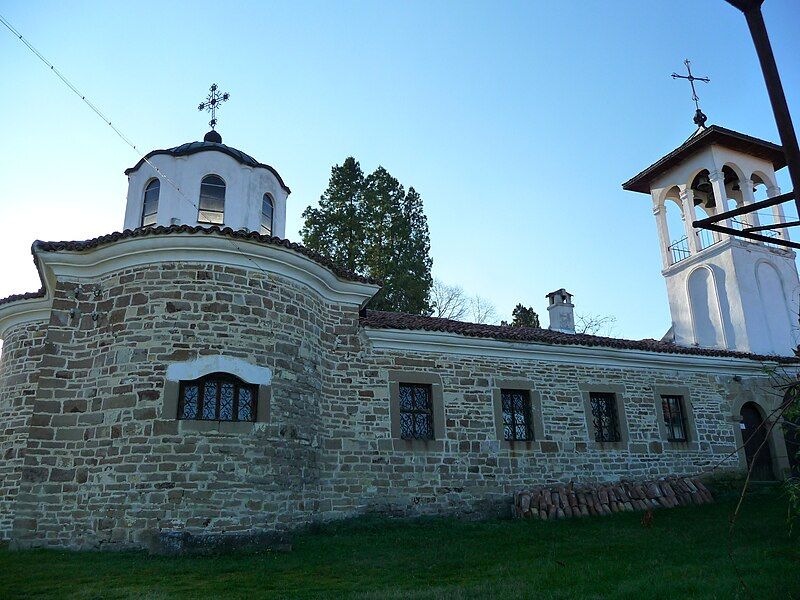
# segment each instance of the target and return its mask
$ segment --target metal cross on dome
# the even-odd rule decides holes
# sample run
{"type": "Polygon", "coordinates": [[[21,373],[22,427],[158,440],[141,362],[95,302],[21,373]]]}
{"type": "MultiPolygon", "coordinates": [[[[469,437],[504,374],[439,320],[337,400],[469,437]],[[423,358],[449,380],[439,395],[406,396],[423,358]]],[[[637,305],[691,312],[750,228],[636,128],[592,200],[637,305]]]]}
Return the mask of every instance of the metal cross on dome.
{"type": "Polygon", "coordinates": [[[198,108],[199,112],[204,110],[211,113],[211,119],[209,123],[213,131],[217,123],[216,111],[222,103],[226,102],[230,96],[228,92],[220,93],[216,82],[210,86],[208,95],[206,101],[199,104],[198,108]]]}
{"type": "Polygon", "coordinates": [[[693,121],[700,127],[704,127],[707,119],[706,115],[703,114],[699,106],[699,98],[697,95],[694,83],[696,81],[701,81],[706,83],[710,83],[710,78],[704,77],[695,77],[692,73],[689,59],[685,59],[684,63],[687,69],[688,75],[686,76],[674,73],[670,76],[674,79],[682,78],[689,81],[692,89],[692,99],[695,103],[696,107],[696,113],[693,121]]]}

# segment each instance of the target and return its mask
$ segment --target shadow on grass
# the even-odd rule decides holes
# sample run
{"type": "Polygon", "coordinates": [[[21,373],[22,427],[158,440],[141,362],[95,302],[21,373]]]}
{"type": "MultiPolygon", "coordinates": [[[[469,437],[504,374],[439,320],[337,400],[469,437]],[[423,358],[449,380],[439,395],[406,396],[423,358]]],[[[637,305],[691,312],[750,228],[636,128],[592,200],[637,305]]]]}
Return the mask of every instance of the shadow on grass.
{"type": "MultiPolygon", "coordinates": [[[[742,594],[726,552],[728,519],[735,502],[726,499],[718,504],[656,511],[651,529],[641,526],[641,514],[627,513],[605,517],[548,522],[509,520],[467,521],[440,518],[390,519],[375,517],[319,525],[295,535],[291,553],[229,554],[211,557],[152,557],[142,553],[76,553],[48,550],[13,552],[0,549],[0,597],[65,598],[327,598],[382,599],[543,598],[736,598],[742,594]]],[[[800,555],[796,536],[789,536],[785,520],[786,504],[772,493],[752,493],[746,501],[735,536],[735,558],[755,598],[790,598],[800,592],[800,555]]]]}

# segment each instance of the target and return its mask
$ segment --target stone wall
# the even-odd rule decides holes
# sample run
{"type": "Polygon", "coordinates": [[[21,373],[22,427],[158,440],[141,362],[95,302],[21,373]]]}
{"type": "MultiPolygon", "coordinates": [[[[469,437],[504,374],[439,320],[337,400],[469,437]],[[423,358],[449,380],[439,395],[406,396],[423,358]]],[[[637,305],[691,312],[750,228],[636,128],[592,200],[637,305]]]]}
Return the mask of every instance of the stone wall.
{"type": "MultiPolygon", "coordinates": [[[[24,460],[18,496],[1,504],[0,522],[8,530],[10,504],[14,513],[12,540],[16,547],[141,548],[159,534],[211,535],[286,531],[316,520],[330,520],[371,512],[390,514],[509,514],[513,492],[536,485],[689,475],[707,469],[735,450],[737,438],[727,391],[731,378],[695,371],[574,365],[545,361],[373,349],[359,326],[356,305],[326,302],[317,292],[286,277],[248,269],[188,263],[165,263],[122,270],[92,281],[58,281],[50,324],[10,331],[3,357],[4,398],[26,398],[33,411],[28,438],[4,436],[2,443],[14,460],[4,481],[19,479],[19,460],[24,460]],[[269,419],[243,432],[193,429],[164,411],[168,365],[220,354],[272,369],[269,419]],[[390,381],[409,377],[436,378],[440,385],[444,419],[441,439],[425,448],[408,448],[391,433],[390,381]],[[494,402],[495,390],[507,382],[528,386],[537,396],[537,430],[534,442],[508,444],[498,439],[494,402]],[[621,445],[601,446],[590,437],[584,401],[589,389],[616,389],[625,409],[625,436],[621,445]],[[659,426],[658,389],[683,388],[691,409],[690,442],[680,445],[667,443],[659,426]],[[43,353],[36,385],[37,352],[43,353]]],[[[724,467],[739,468],[735,455],[724,467]]]]}
{"type": "Polygon", "coordinates": [[[392,351],[372,351],[366,345],[360,353],[338,353],[322,408],[329,435],[323,442],[324,477],[321,499],[327,518],[340,518],[371,510],[396,514],[425,514],[450,512],[507,514],[512,492],[538,484],[611,481],[626,478],[643,480],[673,475],[686,475],[705,471],[734,451],[722,468],[739,468],[731,406],[726,398],[724,382],[730,378],[699,372],[633,368],[609,368],[495,358],[392,351]],[[391,438],[388,380],[392,372],[439,374],[441,378],[445,418],[444,441],[428,450],[399,450],[391,438]],[[534,442],[509,445],[498,440],[491,391],[502,381],[526,381],[539,396],[543,435],[534,442]],[[619,389],[627,420],[627,442],[602,447],[590,440],[583,398],[586,389],[619,389]],[[686,388],[693,419],[689,444],[666,443],[657,421],[662,418],[655,400],[656,386],[686,388]]]}
{"type": "Polygon", "coordinates": [[[357,310],[332,306],[290,280],[273,275],[220,266],[165,264],[126,270],[92,282],[58,282],[36,398],[34,425],[30,431],[13,535],[17,547],[58,546],[81,548],[142,546],[158,530],[190,530],[210,533],[258,530],[284,530],[305,523],[316,510],[320,467],[318,459],[322,355],[329,353],[340,327],[356,328],[357,310]],[[214,353],[237,357],[273,370],[270,423],[256,423],[248,433],[182,431],[173,414],[162,414],[166,365],[214,353]]]}
{"type": "Polygon", "coordinates": [[[0,540],[7,540],[12,532],[13,510],[19,487],[28,429],[31,418],[36,390],[39,361],[44,346],[46,323],[30,323],[11,328],[5,337],[0,355],[0,540]]]}

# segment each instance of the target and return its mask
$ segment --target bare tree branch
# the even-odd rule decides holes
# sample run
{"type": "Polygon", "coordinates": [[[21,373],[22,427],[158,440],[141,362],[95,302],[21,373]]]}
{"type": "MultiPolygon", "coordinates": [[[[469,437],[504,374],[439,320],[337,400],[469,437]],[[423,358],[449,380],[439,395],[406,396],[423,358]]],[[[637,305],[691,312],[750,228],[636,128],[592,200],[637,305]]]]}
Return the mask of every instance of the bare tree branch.
{"type": "Polygon", "coordinates": [[[616,316],[606,315],[597,315],[586,313],[580,313],[575,315],[575,332],[581,334],[610,336],[612,334],[616,320],[616,316]]]}
{"type": "Polygon", "coordinates": [[[476,295],[470,299],[470,311],[471,321],[475,323],[486,324],[495,324],[497,321],[497,315],[496,306],[487,299],[478,295],[476,295]]]}
{"type": "Polygon", "coordinates": [[[457,320],[461,320],[466,317],[470,309],[470,301],[463,289],[457,285],[450,285],[445,283],[439,279],[435,279],[431,291],[431,302],[433,309],[431,316],[442,318],[457,320]]]}

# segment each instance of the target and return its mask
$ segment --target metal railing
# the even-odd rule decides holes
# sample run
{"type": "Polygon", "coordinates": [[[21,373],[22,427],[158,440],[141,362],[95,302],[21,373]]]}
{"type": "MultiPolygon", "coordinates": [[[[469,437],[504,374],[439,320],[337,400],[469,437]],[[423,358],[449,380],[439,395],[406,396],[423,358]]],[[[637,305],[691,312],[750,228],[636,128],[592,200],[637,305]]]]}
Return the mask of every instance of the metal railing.
{"type": "MultiPolygon", "coordinates": [[[[731,218],[730,220],[732,228],[741,231],[742,231],[753,226],[746,221],[741,219],[731,218]]],[[[758,232],[763,236],[774,239],[780,239],[781,235],[779,232],[772,229],[765,229],[758,232]]],[[[767,245],[773,247],[780,247],[776,244],[772,244],[768,242],[763,242],[767,245]]],[[[756,240],[750,240],[746,238],[742,238],[753,243],[761,243],[756,240]]],[[[775,225],[776,229],[781,225],[775,225]]]]}
{"type": "Polygon", "coordinates": [[[687,237],[685,237],[673,242],[668,247],[672,260],[672,265],[685,259],[689,258],[690,254],[687,237]]]}
{"type": "MultiPolygon", "coordinates": [[[[684,237],[672,242],[667,248],[672,260],[671,264],[675,264],[689,258],[691,255],[687,237],[684,237]]],[[[696,231],[698,247],[698,250],[702,250],[721,242],[723,240],[715,238],[712,231],[707,229],[701,229],[696,231]]],[[[742,231],[752,226],[747,221],[731,218],[731,227],[739,231],[742,231]]],[[[780,240],[782,236],[779,232],[771,229],[759,230],[760,234],[769,238],[780,240]]],[[[771,247],[780,247],[780,244],[772,244],[768,242],[762,242],[771,247]]],[[[754,240],[747,240],[756,243],[762,243],[754,240]]],[[[774,225],[778,228],[782,225],[774,225]]]]}
{"type": "Polygon", "coordinates": [[[711,231],[706,229],[701,229],[697,232],[698,238],[698,250],[702,250],[707,248],[721,241],[720,239],[716,239],[711,231]]]}

